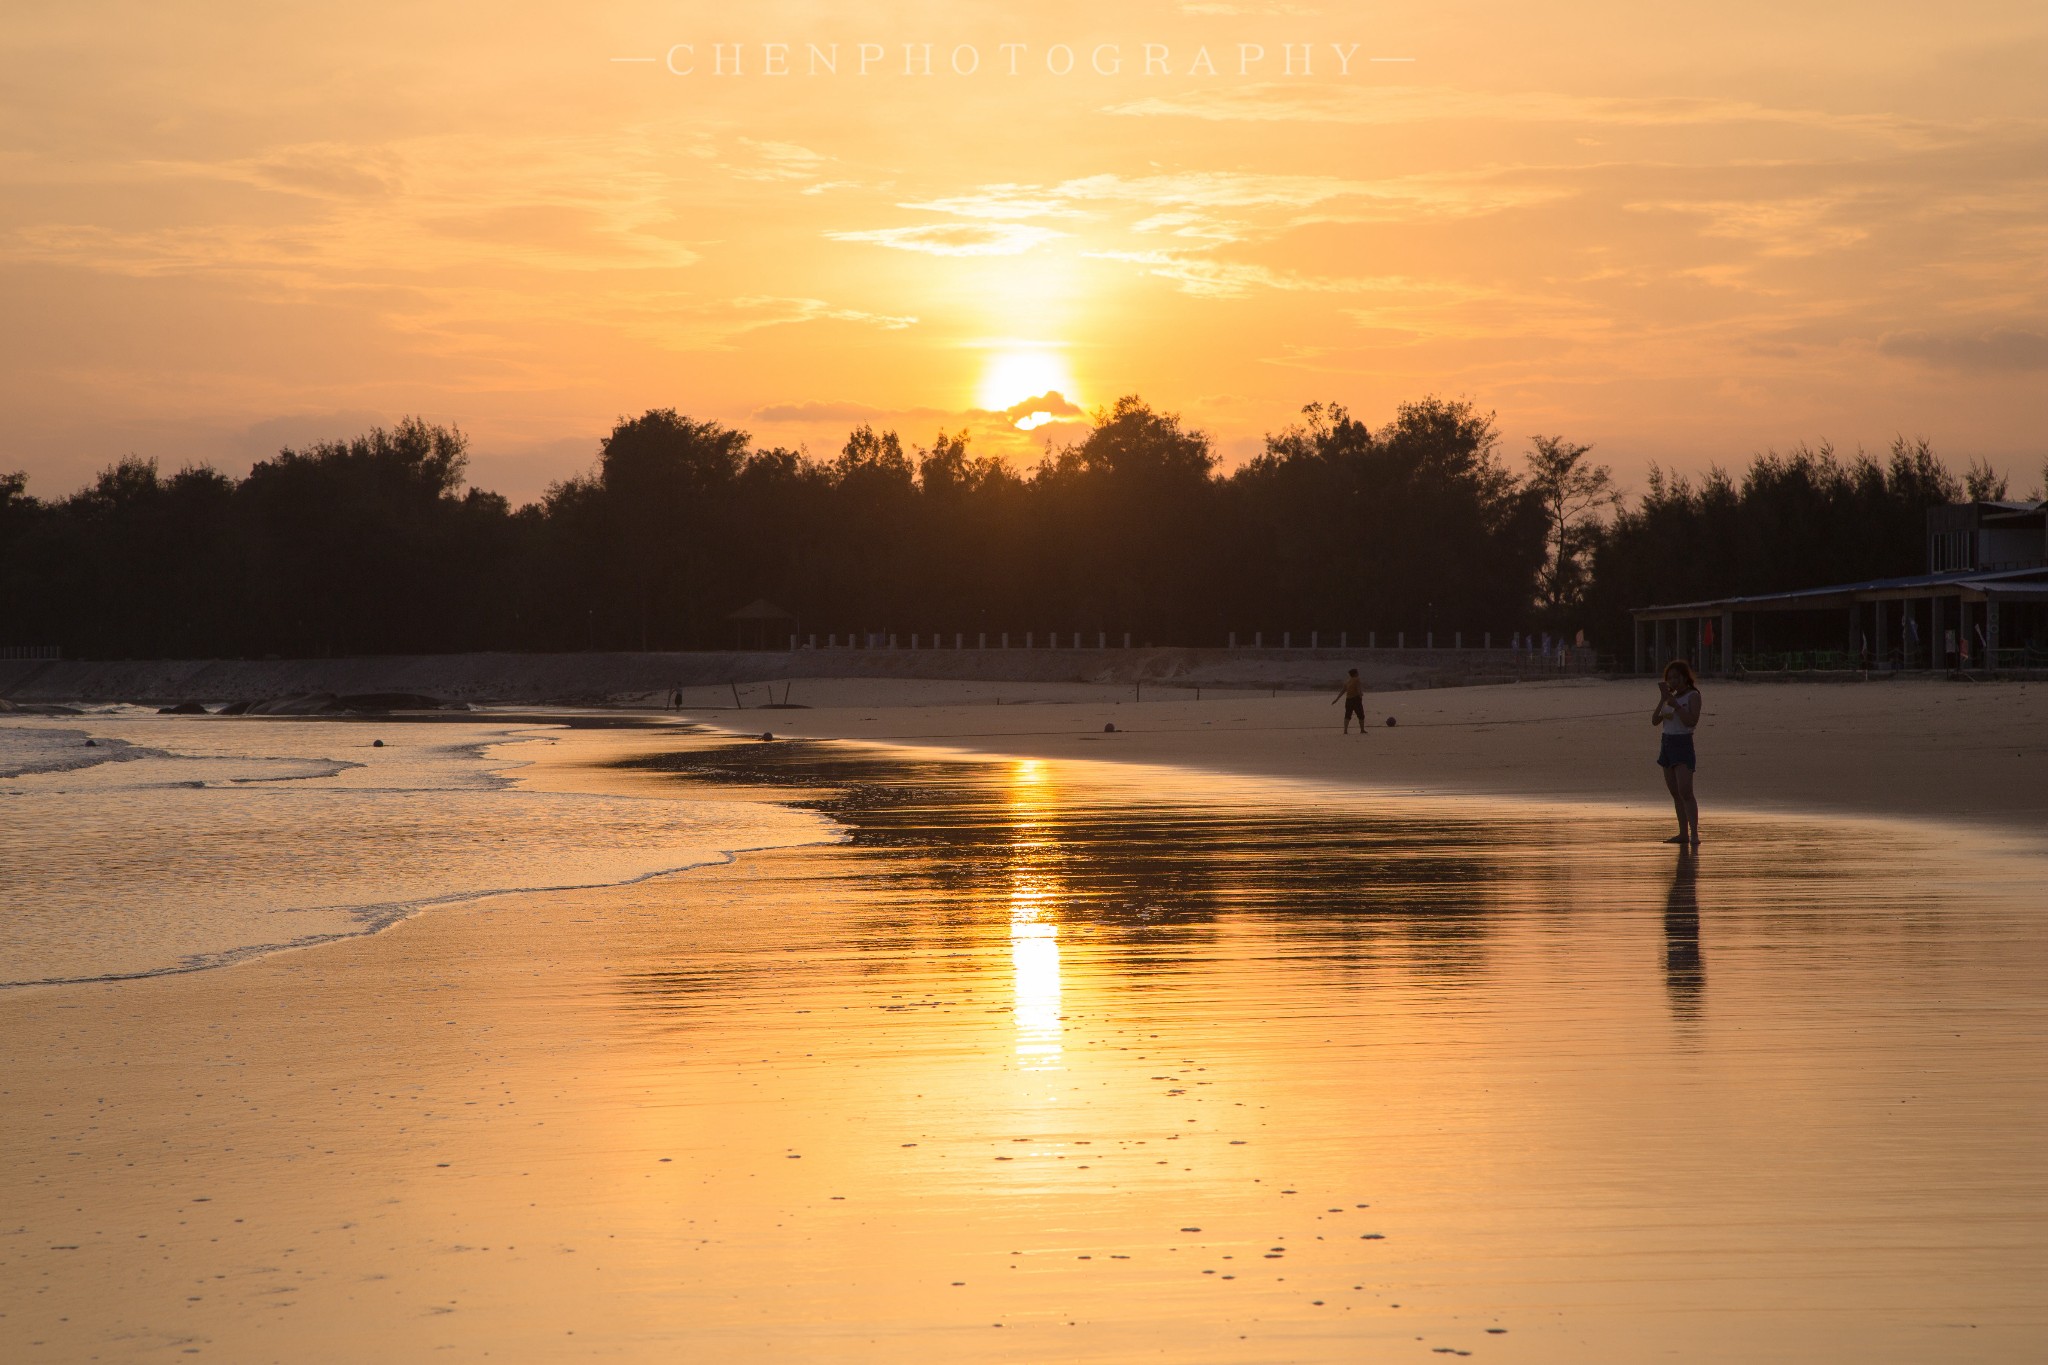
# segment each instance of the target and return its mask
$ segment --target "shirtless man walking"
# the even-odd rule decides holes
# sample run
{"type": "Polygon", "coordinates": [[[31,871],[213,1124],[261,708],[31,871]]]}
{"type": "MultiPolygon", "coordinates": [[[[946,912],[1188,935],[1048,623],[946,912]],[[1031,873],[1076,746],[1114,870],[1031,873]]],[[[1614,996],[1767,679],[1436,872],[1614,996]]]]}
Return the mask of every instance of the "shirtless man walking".
{"type": "Polygon", "coordinates": [[[1363,709],[1362,686],[1358,670],[1354,667],[1349,672],[1339,695],[1344,702],[1344,733],[1348,734],[1350,721],[1355,716],[1359,723],[1361,735],[1366,732],[1366,721],[1363,709]]]}

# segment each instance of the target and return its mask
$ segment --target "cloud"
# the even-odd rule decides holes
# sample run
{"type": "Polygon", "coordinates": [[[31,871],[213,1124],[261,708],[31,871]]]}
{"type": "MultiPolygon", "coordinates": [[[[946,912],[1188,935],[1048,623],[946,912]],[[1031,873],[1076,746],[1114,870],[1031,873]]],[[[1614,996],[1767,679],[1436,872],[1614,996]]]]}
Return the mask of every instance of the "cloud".
{"type": "Polygon", "coordinates": [[[1103,174],[1060,182],[1054,191],[1065,198],[1165,206],[1242,207],[1264,206],[1307,207],[1343,197],[1374,193],[1377,185],[1321,175],[1294,175],[1236,172],[1184,172],[1137,177],[1103,174]]]}
{"type": "Polygon", "coordinates": [[[1087,214],[1038,189],[1007,184],[983,186],[970,195],[899,204],[903,208],[981,219],[1012,220],[1042,217],[1078,218],[1087,214]]]}
{"type": "Polygon", "coordinates": [[[1963,372],[2000,373],[2048,370],[2048,332],[2008,327],[1996,327],[1975,331],[1926,332],[1920,331],[1892,333],[1881,340],[1877,349],[1885,355],[1963,372]]]}
{"type": "Polygon", "coordinates": [[[892,249],[946,256],[995,256],[1020,254],[1065,234],[1045,228],[1015,223],[991,224],[943,223],[856,231],[829,231],[824,235],[833,240],[874,244],[892,249]]]}
{"type": "Polygon", "coordinates": [[[1284,3],[1248,4],[1223,3],[1218,0],[1186,0],[1179,6],[1183,14],[1201,17],[1313,17],[1322,14],[1321,10],[1284,3]]]}
{"type": "Polygon", "coordinates": [[[1144,267],[1148,274],[1174,281],[1185,294],[1208,297],[1237,297],[1260,289],[1294,292],[1357,293],[1374,288],[1377,282],[1367,279],[1307,276],[1254,263],[1230,262],[1166,251],[1107,251],[1084,253],[1093,258],[1120,261],[1144,267]]]}
{"type": "Polygon", "coordinates": [[[1049,390],[1045,394],[1023,400],[1000,411],[1000,416],[1020,429],[1029,430],[1066,418],[1080,418],[1086,416],[1085,410],[1069,400],[1058,390],[1049,390]]]}
{"type": "Polygon", "coordinates": [[[753,164],[727,167],[739,179],[762,181],[799,181],[813,179],[831,158],[798,144],[741,138],[741,142],[756,155],[753,164]]]}
{"type": "MultiPolygon", "coordinates": [[[[1888,114],[1837,113],[1813,108],[1782,107],[1741,100],[1679,96],[1637,98],[1572,95],[1541,90],[1495,92],[1420,85],[1359,86],[1258,83],[1146,98],[1105,107],[1106,114],[1136,117],[1175,117],[1214,122],[1313,122],[1375,125],[1457,121],[1648,126],[1795,124],[1874,136],[1902,145],[1926,145],[1941,137],[1935,124],[1888,114]]],[[[1353,58],[1354,76],[1364,58],[1353,58]]]]}
{"type": "Polygon", "coordinates": [[[771,404],[753,410],[751,417],[757,421],[782,423],[849,422],[869,422],[892,415],[890,410],[856,402],[811,400],[802,402],[771,404]]]}
{"type": "Polygon", "coordinates": [[[360,149],[337,144],[313,144],[283,148],[249,166],[255,177],[269,186],[320,197],[339,198],[379,197],[395,193],[401,186],[395,158],[379,149],[360,149]]]}
{"type": "Polygon", "coordinates": [[[748,296],[732,300],[732,306],[744,314],[754,314],[750,319],[741,322],[735,330],[749,331],[772,326],[819,321],[836,321],[867,324],[889,331],[902,330],[915,325],[920,320],[913,316],[884,315],[855,309],[834,307],[826,301],[812,298],[791,298],[768,296],[748,296]]]}

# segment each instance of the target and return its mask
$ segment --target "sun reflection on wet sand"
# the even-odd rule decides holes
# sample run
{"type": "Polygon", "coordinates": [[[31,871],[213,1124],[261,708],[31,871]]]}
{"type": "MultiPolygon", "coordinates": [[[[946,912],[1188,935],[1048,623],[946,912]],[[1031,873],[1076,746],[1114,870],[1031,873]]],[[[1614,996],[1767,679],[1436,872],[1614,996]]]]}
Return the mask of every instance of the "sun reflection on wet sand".
{"type": "Polygon", "coordinates": [[[1010,869],[1010,929],[1016,1056],[1025,1071],[1060,1071],[1062,1050],[1061,999],[1061,962],[1058,925],[1053,916],[1058,885],[1045,868],[1050,843],[1033,817],[1045,798],[1045,765],[1032,759],[1014,764],[1009,792],[1016,833],[1012,843],[1015,859],[1010,869]]]}

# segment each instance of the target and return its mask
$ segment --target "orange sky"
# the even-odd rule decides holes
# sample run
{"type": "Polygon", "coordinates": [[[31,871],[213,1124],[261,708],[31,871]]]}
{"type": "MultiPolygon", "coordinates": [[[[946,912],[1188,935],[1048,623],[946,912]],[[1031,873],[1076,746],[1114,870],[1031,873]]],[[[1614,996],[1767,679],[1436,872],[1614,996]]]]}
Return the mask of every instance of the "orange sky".
{"type": "Polygon", "coordinates": [[[912,440],[968,425],[978,448],[1029,458],[1058,422],[1027,435],[1001,410],[1053,387],[1085,407],[1134,391],[1211,431],[1234,460],[1308,401],[1336,399],[1377,422],[1401,399],[1439,391],[1495,408],[1515,451],[1537,430],[1588,439],[1634,489],[1652,460],[1690,470],[1805,439],[1881,448],[1895,433],[1926,434],[1953,462],[1982,453],[2030,489],[2048,452],[2048,12],[2036,3],[1762,5],[1420,3],[546,4],[98,5],[15,13],[0,41],[3,454],[43,495],[62,494],[123,453],[241,468],[283,443],[339,435],[410,412],[459,423],[474,439],[473,481],[523,498],[586,465],[613,418],[663,404],[827,453],[857,420],[898,427],[912,440]],[[711,75],[714,43],[743,43],[738,77],[711,75]],[[1312,43],[1311,75],[1287,75],[1281,45],[1312,43]],[[904,44],[932,44],[932,75],[904,74],[904,44]],[[808,46],[838,44],[839,73],[808,72],[808,46]],[[789,43],[788,76],[766,74],[769,42],[789,43]],[[883,49],[860,76],[860,43],[883,49]]]}

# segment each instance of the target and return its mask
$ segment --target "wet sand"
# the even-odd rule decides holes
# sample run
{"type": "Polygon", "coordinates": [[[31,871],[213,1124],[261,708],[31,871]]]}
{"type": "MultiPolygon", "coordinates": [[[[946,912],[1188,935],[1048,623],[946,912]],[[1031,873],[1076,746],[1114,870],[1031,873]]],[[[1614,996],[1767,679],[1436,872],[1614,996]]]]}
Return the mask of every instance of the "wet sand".
{"type": "Polygon", "coordinates": [[[2017,1360],[2048,1343],[2048,1178],[2036,1150],[2048,1110],[2039,857],[2006,839],[1893,822],[1725,816],[1697,861],[1645,840],[1646,815],[1611,806],[1408,795],[1069,760],[955,760],[844,745],[729,745],[664,733],[569,736],[531,780],[663,797],[693,791],[820,802],[851,839],[604,891],[517,895],[434,911],[375,936],[195,975],[2,995],[0,1339],[19,1360],[704,1359],[1420,1360],[1451,1352],[1500,1361],[2017,1360]]]}
{"type": "MultiPolygon", "coordinates": [[[[1341,709],[1331,703],[1342,673],[1334,670],[1329,694],[1261,693],[1160,687],[811,680],[789,684],[789,693],[809,710],[686,710],[709,725],[822,738],[867,738],[1011,755],[1100,758],[1433,793],[1598,801],[1665,815],[1670,809],[1654,764],[1658,733],[1647,723],[1657,695],[1651,682],[1582,679],[1367,694],[1368,737],[1340,735],[1341,709]]],[[[1860,684],[1730,684],[1707,680],[1705,718],[1698,739],[1703,817],[1728,809],[1897,816],[1998,826],[2026,835],[2048,830],[2048,687],[2021,682],[1973,683],[1910,680],[1860,684]]]]}

